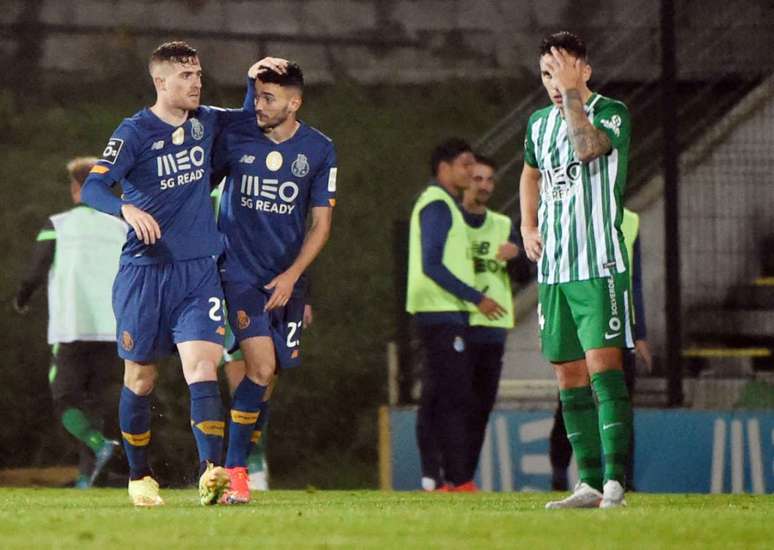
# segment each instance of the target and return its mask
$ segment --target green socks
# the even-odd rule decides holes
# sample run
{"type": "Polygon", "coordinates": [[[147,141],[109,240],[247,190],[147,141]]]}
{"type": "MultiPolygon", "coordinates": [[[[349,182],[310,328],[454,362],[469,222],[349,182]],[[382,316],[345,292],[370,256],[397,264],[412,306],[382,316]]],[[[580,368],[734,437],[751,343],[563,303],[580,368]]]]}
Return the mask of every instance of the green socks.
{"type": "Polygon", "coordinates": [[[631,404],[623,373],[622,371],[615,370],[591,375],[591,383],[597,396],[599,404],[599,432],[604,452],[605,466],[604,476],[606,480],[616,480],[623,485],[625,481],[625,475],[633,417],[631,404]]]}
{"type": "Polygon", "coordinates": [[[104,444],[106,440],[102,434],[94,428],[89,420],[83,412],[76,408],[67,408],[62,415],[61,421],[66,430],[72,435],[85,444],[96,453],[104,444]]]}
{"type": "Polygon", "coordinates": [[[596,406],[590,386],[583,387],[560,390],[560,397],[567,436],[575,455],[581,481],[598,490],[602,491],[602,470],[600,433],[596,406]]]}

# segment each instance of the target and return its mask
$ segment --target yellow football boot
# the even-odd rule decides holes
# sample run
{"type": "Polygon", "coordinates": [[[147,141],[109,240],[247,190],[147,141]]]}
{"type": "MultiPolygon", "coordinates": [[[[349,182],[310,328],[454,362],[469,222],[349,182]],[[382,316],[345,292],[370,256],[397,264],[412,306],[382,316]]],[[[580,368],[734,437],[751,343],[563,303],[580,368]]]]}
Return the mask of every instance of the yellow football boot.
{"type": "Polygon", "coordinates": [[[140,479],[129,481],[128,489],[129,495],[134,505],[140,507],[153,507],[162,505],[165,503],[159,495],[159,485],[151,476],[146,476],[140,479]]]}
{"type": "Polygon", "coordinates": [[[228,491],[230,484],[230,479],[226,470],[220,466],[216,466],[209,462],[205,471],[201,476],[199,482],[199,489],[200,501],[202,505],[213,505],[217,503],[224,494],[228,491]]]}

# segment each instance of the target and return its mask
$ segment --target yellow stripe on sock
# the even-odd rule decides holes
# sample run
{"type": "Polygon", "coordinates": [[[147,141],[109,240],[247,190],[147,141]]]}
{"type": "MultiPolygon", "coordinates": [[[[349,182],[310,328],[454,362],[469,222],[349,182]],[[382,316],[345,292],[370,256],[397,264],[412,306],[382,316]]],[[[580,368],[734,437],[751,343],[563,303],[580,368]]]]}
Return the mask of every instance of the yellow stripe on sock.
{"type": "Polygon", "coordinates": [[[256,430],[252,433],[251,440],[252,444],[258,444],[262,436],[262,431],[256,430]]]}
{"type": "Polygon", "coordinates": [[[152,436],[150,431],[140,434],[133,434],[122,431],[122,435],[123,439],[127,441],[131,445],[137,447],[143,447],[148,445],[152,436]]]}
{"type": "Polygon", "coordinates": [[[217,436],[223,437],[225,428],[225,421],[220,421],[211,420],[209,421],[203,421],[193,426],[206,435],[217,436]]]}
{"type": "Polygon", "coordinates": [[[232,409],[230,413],[232,422],[245,425],[254,424],[257,420],[260,412],[249,412],[236,410],[232,409]]]}

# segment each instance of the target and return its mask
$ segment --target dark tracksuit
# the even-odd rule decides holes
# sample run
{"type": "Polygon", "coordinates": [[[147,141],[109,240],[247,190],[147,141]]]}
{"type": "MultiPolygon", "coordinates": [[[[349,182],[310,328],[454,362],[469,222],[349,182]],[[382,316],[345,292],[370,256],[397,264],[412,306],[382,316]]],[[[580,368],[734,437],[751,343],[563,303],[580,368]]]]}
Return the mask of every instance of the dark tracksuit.
{"type": "MultiPolygon", "coordinates": [[[[502,369],[502,362],[507,335],[507,329],[494,327],[470,326],[468,333],[469,365],[472,388],[472,399],[469,416],[468,433],[469,450],[467,464],[468,478],[472,479],[475,474],[484,440],[488,420],[495,403],[502,369]]],[[[463,215],[467,224],[477,229],[485,222],[486,214],[474,214],[463,210],[463,215]]],[[[508,241],[516,243],[520,240],[514,228],[508,241]]]]}
{"type": "MultiPolygon", "coordinates": [[[[468,415],[472,401],[468,343],[468,313],[459,311],[417,313],[415,317],[425,353],[425,359],[422,371],[422,391],[417,418],[417,438],[421,459],[423,476],[435,479],[438,485],[446,482],[459,485],[472,479],[469,473],[468,415]]],[[[425,274],[441,287],[462,300],[478,304],[484,295],[458,279],[443,265],[443,255],[447,237],[452,224],[452,217],[447,205],[441,201],[434,201],[425,206],[420,213],[422,256],[422,268],[425,274]]]]}

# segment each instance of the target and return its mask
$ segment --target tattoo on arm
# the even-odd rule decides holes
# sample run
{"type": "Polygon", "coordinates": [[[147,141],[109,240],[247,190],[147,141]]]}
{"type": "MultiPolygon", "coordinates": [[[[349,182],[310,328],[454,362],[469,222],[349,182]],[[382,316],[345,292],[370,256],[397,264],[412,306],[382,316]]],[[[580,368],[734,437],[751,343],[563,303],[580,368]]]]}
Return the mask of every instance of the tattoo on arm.
{"type": "Polygon", "coordinates": [[[565,117],[568,127],[568,134],[577,158],[584,162],[589,162],[609,152],[613,146],[606,133],[592,125],[586,115],[579,91],[575,89],[565,91],[563,99],[565,117]]]}

